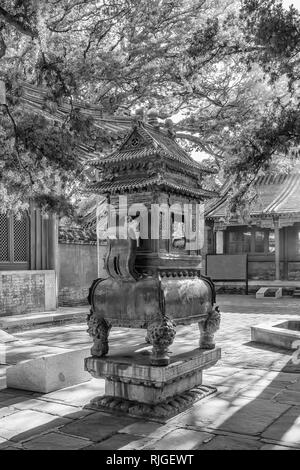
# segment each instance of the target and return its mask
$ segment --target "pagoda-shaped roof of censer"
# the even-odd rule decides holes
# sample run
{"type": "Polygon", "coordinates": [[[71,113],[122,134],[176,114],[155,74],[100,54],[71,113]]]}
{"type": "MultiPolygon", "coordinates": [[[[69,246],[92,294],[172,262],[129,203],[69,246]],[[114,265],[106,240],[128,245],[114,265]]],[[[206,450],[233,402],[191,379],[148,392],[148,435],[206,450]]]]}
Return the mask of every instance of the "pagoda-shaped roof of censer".
{"type": "Polygon", "coordinates": [[[132,124],[132,128],[121,145],[116,151],[93,164],[99,172],[98,181],[92,184],[90,188],[92,192],[103,194],[120,194],[144,191],[148,191],[152,188],[157,188],[162,191],[176,193],[200,200],[216,196],[215,192],[203,189],[202,184],[202,178],[204,174],[216,172],[195,161],[175,140],[176,136],[170,120],[166,121],[164,129],[160,126],[155,116],[146,122],[136,116],[132,124]]]}

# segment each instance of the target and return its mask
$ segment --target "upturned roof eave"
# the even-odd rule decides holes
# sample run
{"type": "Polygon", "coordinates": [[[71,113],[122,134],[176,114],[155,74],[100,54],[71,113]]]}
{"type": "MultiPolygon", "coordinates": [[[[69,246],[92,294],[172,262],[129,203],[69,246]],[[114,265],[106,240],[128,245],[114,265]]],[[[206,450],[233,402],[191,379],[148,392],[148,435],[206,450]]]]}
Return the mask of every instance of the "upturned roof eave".
{"type": "Polygon", "coordinates": [[[194,197],[201,197],[206,198],[217,197],[215,192],[203,189],[191,188],[189,186],[181,185],[169,181],[164,179],[156,178],[150,178],[139,182],[129,183],[131,182],[125,183],[111,182],[107,181],[103,182],[95,183],[89,186],[88,191],[100,194],[113,194],[118,193],[124,191],[130,191],[139,190],[150,187],[156,186],[159,188],[165,187],[170,189],[184,193],[188,193],[194,197]]]}

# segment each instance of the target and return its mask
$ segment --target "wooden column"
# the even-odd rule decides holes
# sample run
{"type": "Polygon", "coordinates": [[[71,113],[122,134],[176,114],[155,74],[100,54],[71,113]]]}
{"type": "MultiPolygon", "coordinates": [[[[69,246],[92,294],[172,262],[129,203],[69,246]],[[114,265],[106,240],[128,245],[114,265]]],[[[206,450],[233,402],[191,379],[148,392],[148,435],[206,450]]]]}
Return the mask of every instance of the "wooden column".
{"type": "Polygon", "coordinates": [[[57,259],[58,237],[58,227],[57,218],[56,214],[51,214],[50,216],[49,214],[48,225],[48,260],[47,269],[55,270],[56,272],[57,268],[57,259]]]}
{"type": "Polygon", "coordinates": [[[220,230],[217,230],[216,233],[216,254],[223,254],[224,252],[224,231],[220,230]]]}
{"type": "Polygon", "coordinates": [[[30,211],[30,269],[34,271],[36,264],[36,215],[34,207],[31,204],[30,211]]]}
{"type": "Polygon", "coordinates": [[[284,258],[283,263],[283,278],[287,280],[288,280],[288,227],[284,227],[283,231],[284,233],[284,239],[283,254],[284,258]]]}
{"type": "Polygon", "coordinates": [[[274,221],[274,225],[275,245],[275,280],[280,280],[280,234],[279,223],[278,219],[275,219],[274,221]]]}
{"type": "Polygon", "coordinates": [[[48,232],[49,232],[48,225],[48,218],[45,214],[41,215],[41,270],[45,270],[49,269],[48,264],[48,241],[49,237],[48,232]]]}
{"type": "Polygon", "coordinates": [[[30,228],[31,248],[31,257],[30,270],[46,270],[50,269],[57,270],[57,258],[58,236],[58,229],[57,216],[51,214],[47,216],[41,214],[41,212],[38,208],[31,207],[30,216],[30,222],[31,230],[30,228]]]}
{"type": "Polygon", "coordinates": [[[36,224],[35,225],[36,229],[35,236],[35,265],[34,269],[37,270],[41,270],[42,268],[42,223],[41,212],[38,208],[35,211],[35,220],[36,224]]]}

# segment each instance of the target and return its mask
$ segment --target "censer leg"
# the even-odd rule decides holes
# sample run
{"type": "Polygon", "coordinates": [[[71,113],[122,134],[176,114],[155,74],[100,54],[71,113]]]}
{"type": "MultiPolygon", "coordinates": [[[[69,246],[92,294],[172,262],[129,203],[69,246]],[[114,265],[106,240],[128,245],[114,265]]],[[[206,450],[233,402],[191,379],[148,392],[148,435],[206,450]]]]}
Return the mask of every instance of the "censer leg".
{"type": "Polygon", "coordinates": [[[208,316],[206,320],[198,323],[200,334],[200,338],[199,347],[202,349],[215,349],[214,335],[219,328],[220,324],[220,314],[219,307],[215,307],[215,309],[212,309],[208,316]]]}
{"type": "Polygon", "coordinates": [[[153,347],[151,359],[151,365],[162,366],[170,364],[170,359],[168,349],[172,344],[174,340],[176,333],[175,323],[166,317],[164,317],[161,323],[150,325],[149,329],[147,334],[151,343],[153,347]]]}
{"type": "Polygon", "coordinates": [[[92,337],[93,341],[93,345],[91,349],[91,355],[99,357],[107,355],[108,351],[109,351],[108,338],[112,325],[106,321],[103,317],[96,317],[91,309],[91,313],[88,316],[88,334],[92,337]]]}

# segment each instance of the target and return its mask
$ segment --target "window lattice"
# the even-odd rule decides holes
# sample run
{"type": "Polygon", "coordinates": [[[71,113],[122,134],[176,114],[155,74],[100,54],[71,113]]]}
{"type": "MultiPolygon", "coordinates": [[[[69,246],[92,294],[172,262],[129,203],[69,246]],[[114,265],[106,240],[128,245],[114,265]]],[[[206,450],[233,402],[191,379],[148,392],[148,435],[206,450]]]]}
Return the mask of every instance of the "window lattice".
{"type": "Polygon", "coordinates": [[[8,262],[9,260],[9,218],[5,215],[7,214],[0,214],[0,262],[8,262]]]}
{"type": "Polygon", "coordinates": [[[27,262],[27,239],[28,241],[26,217],[23,217],[20,219],[14,216],[13,222],[14,240],[14,262],[27,262]]]}

